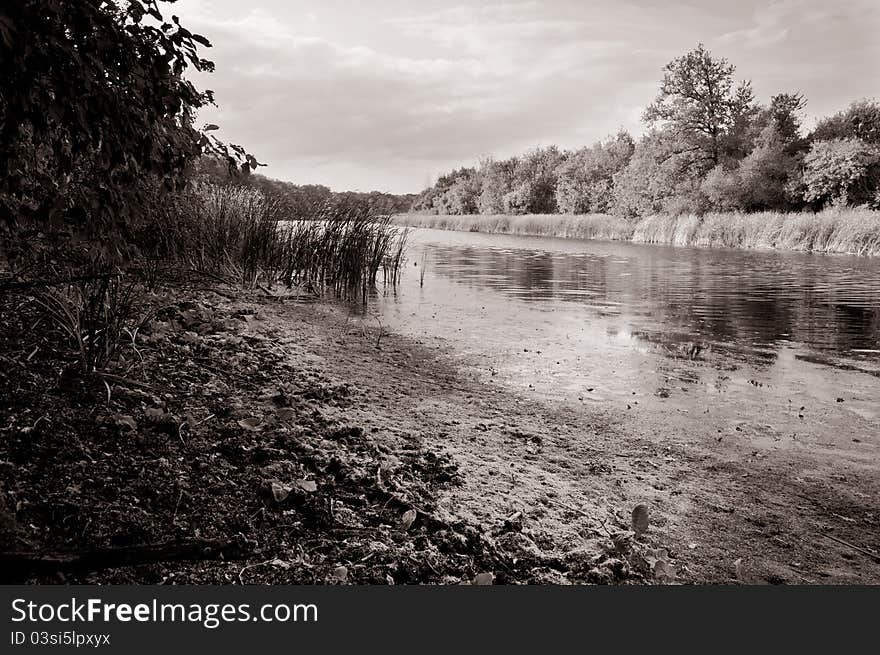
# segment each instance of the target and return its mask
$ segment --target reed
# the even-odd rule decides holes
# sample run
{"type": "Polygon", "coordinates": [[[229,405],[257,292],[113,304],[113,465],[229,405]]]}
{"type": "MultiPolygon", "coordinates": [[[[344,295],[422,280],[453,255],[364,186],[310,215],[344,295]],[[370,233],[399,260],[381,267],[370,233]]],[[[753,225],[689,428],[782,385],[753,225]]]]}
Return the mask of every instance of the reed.
{"type": "Polygon", "coordinates": [[[480,215],[448,216],[420,214],[401,214],[394,217],[397,224],[428,228],[535,236],[606,240],[630,240],[637,243],[689,246],[758,249],[773,249],[873,256],[880,255],[880,212],[863,209],[831,209],[816,213],[780,213],[776,212],[687,214],[679,215],[652,215],[632,223],[609,215],[522,215],[518,216],[480,215]]]}
{"type": "Polygon", "coordinates": [[[173,220],[163,213],[162,224],[153,226],[164,234],[159,254],[184,263],[194,269],[225,278],[250,288],[277,283],[304,285],[315,291],[332,290],[347,297],[377,285],[380,272],[384,283],[396,284],[403,263],[407,230],[392,223],[390,216],[378,213],[373,205],[360,199],[335,199],[303,215],[292,216],[284,213],[279,202],[258,190],[244,186],[207,184],[194,189],[176,199],[173,220]]]}
{"type": "Polygon", "coordinates": [[[398,224],[416,227],[464,231],[567,238],[614,240],[628,240],[632,234],[633,226],[624,219],[604,214],[575,215],[565,214],[497,215],[453,215],[399,214],[394,218],[398,224]]]}

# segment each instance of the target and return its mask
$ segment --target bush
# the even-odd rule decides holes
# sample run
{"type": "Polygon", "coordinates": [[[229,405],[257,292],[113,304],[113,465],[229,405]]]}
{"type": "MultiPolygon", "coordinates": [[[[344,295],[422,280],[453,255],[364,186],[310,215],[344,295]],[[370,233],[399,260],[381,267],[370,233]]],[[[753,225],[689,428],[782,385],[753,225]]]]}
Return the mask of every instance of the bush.
{"type": "Polygon", "coordinates": [[[805,188],[805,200],[823,205],[864,205],[875,208],[880,207],[880,149],[856,138],[845,138],[815,142],[805,158],[803,180],[805,188]]]}

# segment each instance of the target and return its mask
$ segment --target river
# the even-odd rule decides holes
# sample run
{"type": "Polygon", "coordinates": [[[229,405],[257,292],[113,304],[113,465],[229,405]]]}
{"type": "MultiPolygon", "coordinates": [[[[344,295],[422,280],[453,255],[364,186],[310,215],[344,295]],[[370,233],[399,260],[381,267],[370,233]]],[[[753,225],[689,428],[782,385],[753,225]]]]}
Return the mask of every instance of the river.
{"type": "Polygon", "coordinates": [[[690,416],[675,428],[694,430],[705,436],[752,428],[771,440],[808,435],[824,444],[844,436],[856,442],[880,429],[880,259],[791,253],[686,248],[416,229],[411,232],[407,266],[398,289],[382,292],[370,308],[384,327],[451,350],[476,375],[537,398],[639,413],[653,423],[665,415],[690,416]]]}

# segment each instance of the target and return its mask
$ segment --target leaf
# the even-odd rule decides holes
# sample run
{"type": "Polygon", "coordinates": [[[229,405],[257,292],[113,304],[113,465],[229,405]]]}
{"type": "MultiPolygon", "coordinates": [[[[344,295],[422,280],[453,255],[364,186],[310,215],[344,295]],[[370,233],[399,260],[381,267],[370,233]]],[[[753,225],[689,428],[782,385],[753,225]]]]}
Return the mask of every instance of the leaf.
{"type": "Polygon", "coordinates": [[[238,425],[243,428],[250,431],[257,432],[262,430],[262,420],[258,418],[252,418],[243,419],[238,421],[238,425]]]}
{"type": "Polygon", "coordinates": [[[653,566],[654,577],[659,581],[663,583],[672,583],[677,579],[677,575],[675,569],[669,561],[665,559],[658,559],[653,566]]]}
{"type": "Polygon", "coordinates": [[[636,505],[632,512],[632,530],[635,532],[636,536],[640,536],[649,529],[649,514],[648,505],[641,503],[636,505]]]}
{"type": "Polygon", "coordinates": [[[297,480],[294,484],[302,490],[309,493],[317,491],[317,485],[315,481],[302,479],[304,480],[297,480]]]}
{"type": "Polygon", "coordinates": [[[341,583],[346,582],[348,574],[348,569],[344,566],[339,566],[334,569],[332,575],[333,579],[341,583]]]}
{"type": "Polygon", "coordinates": [[[209,131],[218,130],[219,126],[215,124],[207,124],[203,129],[203,131],[209,131]]]}
{"type": "Polygon", "coordinates": [[[291,420],[295,418],[297,413],[293,408],[285,407],[281,407],[276,412],[277,418],[282,421],[287,421],[291,420]]]}
{"type": "Polygon", "coordinates": [[[274,499],[277,503],[281,503],[288,497],[290,492],[290,488],[283,485],[276,481],[271,482],[271,489],[272,495],[274,499]]]}
{"type": "Polygon", "coordinates": [[[494,574],[490,572],[483,572],[485,573],[480,573],[475,576],[472,582],[473,585],[480,586],[492,585],[494,582],[494,574]]]}
{"type": "Polygon", "coordinates": [[[127,427],[129,430],[134,431],[137,429],[137,424],[133,417],[129,415],[118,414],[113,417],[114,421],[118,426],[123,427],[127,427]]]}
{"type": "Polygon", "coordinates": [[[405,511],[402,517],[399,526],[402,530],[406,531],[410,528],[417,517],[417,511],[413,509],[405,511]]]}

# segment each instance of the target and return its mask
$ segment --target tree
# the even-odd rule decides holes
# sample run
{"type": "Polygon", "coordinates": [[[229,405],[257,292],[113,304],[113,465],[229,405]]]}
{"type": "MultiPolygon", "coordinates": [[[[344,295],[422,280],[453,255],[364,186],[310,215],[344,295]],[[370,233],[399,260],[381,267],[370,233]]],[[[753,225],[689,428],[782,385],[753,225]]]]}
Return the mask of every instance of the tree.
{"type": "Polygon", "coordinates": [[[855,138],[870,144],[880,145],[880,102],[864,99],[852,103],[848,109],[819,122],[811,135],[812,139],[828,141],[835,139],[855,138]]]}
{"type": "Polygon", "coordinates": [[[678,150],[679,143],[674,135],[666,131],[652,131],[639,141],[628,164],[613,177],[614,188],[611,212],[629,218],[634,218],[660,212],[682,213],[687,212],[700,213],[705,209],[706,200],[699,188],[703,179],[703,161],[691,150],[678,150]]]}
{"type": "Polygon", "coordinates": [[[439,214],[474,214],[478,212],[477,202],[480,190],[480,184],[476,170],[472,168],[462,168],[457,173],[449,186],[444,193],[436,197],[433,202],[435,208],[439,214]]]}
{"type": "Polygon", "coordinates": [[[556,200],[557,208],[560,213],[603,213],[609,211],[613,200],[613,176],[628,164],[635,147],[632,137],[626,131],[620,131],[616,137],[605,142],[599,142],[588,148],[584,148],[570,155],[557,169],[556,200]]]}
{"type": "Polygon", "coordinates": [[[554,213],[556,205],[555,196],[557,170],[564,156],[555,145],[545,148],[537,148],[518,158],[513,175],[512,191],[506,195],[508,213],[528,213],[539,214],[554,213]]]}
{"type": "Polygon", "coordinates": [[[669,63],[664,69],[664,75],[657,98],[645,111],[644,120],[651,125],[658,125],[669,130],[679,143],[674,151],[678,153],[689,152],[693,154],[694,161],[704,172],[720,163],[723,153],[723,144],[738,116],[747,113],[752,99],[750,84],[745,82],[735,89],[733,83],[735,68],[724,59],[714,59],[701,43],[695,49],[669,63]]]}
{"type": "Polygon", "coordinates": [[[168,190],[183,185],[188,167],[204,152],[214,152],[248,172],[258,162],[237,145],[228,149],[208,134],[216,125],[198,131],[193,125],[194,111],[213,101],[211,91],[201,92],[183,77],[187,68],[212,72],[213,64],[199,56],[198,46],[209,47],[208,40],[184,28],[176,17],[166,21],[159,9],[159,0],[16,0],[0,7],[0,78],[4,81],[0,100],[0,207],[7,230],[24,220],[45,227],[51,224],[105,237],[125,231],[145,200],[145,189],[154,181],[168,190]]]}
{"type": "Polygon", "coordinates": [[[481,187],[478,202],[478,211],[482,214],[500,214],[505,212],[504,199],[505,195],[511,191],[517,162],[516,157],[501,161],[495,161],[488,159],[481,162],[480,169],[481,187]]]}
{"type": "Polygon", "coordinates": [[[874,208],[880,208],[880,148],[855,138],[846,138],[814,142],[804,161],[803,183],[805,187],[805,200],[823,205],[831,204],[842,205],[859,205],[864,204],[874,208]]]}

